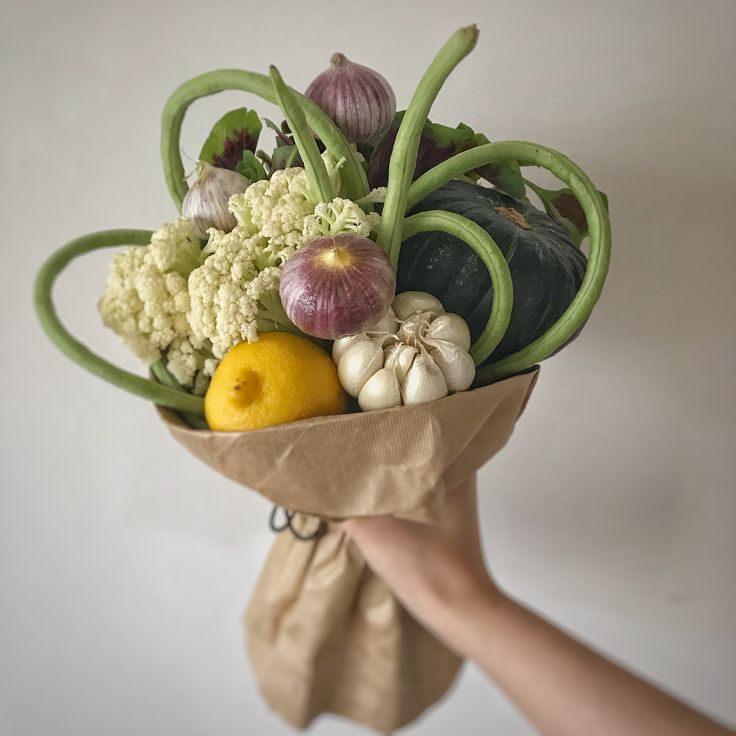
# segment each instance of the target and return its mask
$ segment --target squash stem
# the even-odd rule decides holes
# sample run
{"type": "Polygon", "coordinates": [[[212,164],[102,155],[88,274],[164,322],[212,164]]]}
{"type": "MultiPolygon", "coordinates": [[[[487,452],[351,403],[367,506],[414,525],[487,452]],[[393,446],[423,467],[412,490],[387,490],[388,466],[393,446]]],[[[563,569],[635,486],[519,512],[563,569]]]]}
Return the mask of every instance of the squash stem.
{"type": "Polygon", "coordinates": [[[459,29],[448,40],[431,63],[421,80],[403,117],[398,131],[390,159],[386,200],[383,207],[381,224],[378,231],[377,244],[386,252],[395,268],[397,264],[402,235],[403,221],[407,207],[407,196],[415,168],[421,132],[427,120],[431,106],[448,76],[464,57],[471,52],[477,41],[479,30],[474,25],[459,29]]]}
{"type": "Polygon", "coordinates": [[[461,239],[477,253],[490,273],[493,289],[493,296],[491,312],[486,325],[478,340],[470,347],[470,354],[477,366],[481,365],[493,352],[507,331],[511,315],[513,300],[513,287],[509,268],[502,252],[491,236],[476,223],[458,214],[440,210],[419,213],[405,219],[401,239],[406,239],[420,232],[442,231],[461,239]]]}
{"type": "Polygon", "coordinates": [[[545,168],[568,186],[583,208],[588,225],[590,243],[587,268],[581,287],[572,302],[556,322],[541,336],[524,348],[491,365],[480,368],[475,379],[480,383],[490,383],[524,371],[555,352],[571,339],[589,317],[602,291],[610,261],[611,237],[610,221],[602,197],[585,172],[561,153],[537,144],[517,141],[508,141],[486,144],[458,154],[438,165],[420,177],[411,185],[408,198],[408,206],[413,206],[439,187],[465,172],[488,164],[517,159],[521,165],[533,165],[545,168]]]}
{"type": "MultiPolygon", "coordinates": [[[[179,210],[188,190],[180,147],[181,128],[188,107],[200,98],[228,90],[239,90],[254,94],[269,102],[276,104],[277,100],[271,80],[268,76],[247,71],[234,69],[221,69],[202,74],[189,80],[177,88],[169,98],[163,110],[161,136],[161,151],[164,173],[171,196],[179,210]]],[[[291,91],[303,108],[307,123],[337,160],[345,158],[346,162],[341,171],[347,197],[354,200],[367,195],[370,190],[366,174],[357,157],[356,152],[335,125],[315,103],[292,89],[291,91]]]]}
{"type": "Polygon", "coordinates": [[[313,198],[318,202],[331,202],[335,197],[334,189],[314,138],[309,128],[302,108],[283,80],[280,73],[273,64],[270,68],[270,75],[277,101],[286,119],[304,164],[309,182],[309,188],[313,198]]]}
{"type": "Polygon", "coordinates": [[[75,239],[52,254],[39,271],[34,284],[34,305],[42,327],[55,345],[70,359],[97,376],[121,388],[165,407],[202,417],[204,416],[204,403],[202,397],[194,396],[183,390],[165,386],[112,365],[76,339],[68,332],[58,317],[52,298],[53,287],[57,277],[74,258],[98,249],[126,245],[149,245],[153,233],[147,230],[121,229],[97,232],[75,239]]]}

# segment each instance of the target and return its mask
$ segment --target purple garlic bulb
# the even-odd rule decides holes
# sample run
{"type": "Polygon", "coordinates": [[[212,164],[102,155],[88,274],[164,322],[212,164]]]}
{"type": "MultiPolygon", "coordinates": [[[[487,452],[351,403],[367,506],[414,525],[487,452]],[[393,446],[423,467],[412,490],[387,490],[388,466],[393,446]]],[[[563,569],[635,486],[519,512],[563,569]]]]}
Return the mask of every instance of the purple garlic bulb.
{"type": "Polygon", "coordinates": [[[387,80],[377,72],[365,66],[351,62],[343,53],[334,53],[330,60],[330,67],[315,78],[304,94],[318,105],[335,123],[350,143],[356,143],[370,139],[383,133],[389,128],[396,111],[396,100],[394,92],[387,80]]]}
{"type": "Polygon", "coordinates": [[[280,297],[288,318],[306,334],[325,339],[334,339],[358,333],[382,318],[390,307],[396,289],[396,275],[386,254],[368,238],[350,233],[341,233],[336,235],[319,238],[302,245],[284,264],[280,280],[280,297]]]}

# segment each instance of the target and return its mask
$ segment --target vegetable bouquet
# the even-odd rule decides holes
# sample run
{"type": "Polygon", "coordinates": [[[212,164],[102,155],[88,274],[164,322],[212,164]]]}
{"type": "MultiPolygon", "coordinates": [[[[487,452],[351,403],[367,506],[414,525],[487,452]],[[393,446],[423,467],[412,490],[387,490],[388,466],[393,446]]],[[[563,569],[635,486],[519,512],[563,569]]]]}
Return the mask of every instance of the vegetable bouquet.
{"type": "Polygon", "coordinates": [[[34,288],[37,314],[48,335],[68,357],[107,381],[154,402],[175,439],[214,468],[276,503],[270,525],[280,533],[244,618],[250,654],[264,696],[290,723],[305,728],[320,712],[338,712],[387,733],[412,720],[448,690],[461,662],[410,617],[332,521],[356,515],[390,514],[431,523],[454,486],[474,480],[476,470],[505,445],[534,385],[540,363],[578,336],[601,293],[609,262],[610,232],[606,198],[575,163],[549,147],[518,141],[492,142],[463,123],[452,127],[429,121],[430,107],[450,73],[477,43],[478,31],[472,26],[456,30],[431,63],[405,111],[397,112],[395,94],[385,77],[337,52],[302,95],[288,86],[275,66],[266,75],[231,69],[206,73],[183,84],[170,97],[163,112],[161,148],[165,178],[180,216],[156,230],[110,230],[81,237],[55,252],[41,268],[34,288]],[[114,257],[98,306],[103,320],[151,370],[147,378],[113,366],[73,337],[58,318],[52,300],[53,282],[71,260],[92,250],[128,245],[114,257]],[[181,158],[180,133],[187,108],[199,98],[226,90],[246,91],[278,106],[284,121],[278,124],[243,106],[224,114],[204,142],[189,186],[181,158]],[[549,191],[522,176],[527,166],[544,167],[565,187],[549,191]],[[276,140],[269,153],[263,147],[267,128],[276,140]]]}

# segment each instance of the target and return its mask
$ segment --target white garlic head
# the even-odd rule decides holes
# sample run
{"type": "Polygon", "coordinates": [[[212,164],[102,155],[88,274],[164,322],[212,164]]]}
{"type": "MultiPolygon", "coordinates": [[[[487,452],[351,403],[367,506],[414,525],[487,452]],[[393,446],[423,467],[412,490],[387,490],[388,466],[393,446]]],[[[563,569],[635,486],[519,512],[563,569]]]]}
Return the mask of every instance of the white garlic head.
{"type": "Polygon", "coordinates": [[[424,292],[405,292],[396,296],[391,308],[381,321],[363,333],[338,339],[333,344],[333,359],[338,367],[338,374],[344,389],[357,399],[362,411],[387,409],[402,405],[414,405],[442,398],[450,393],[467,390],[471,385],[475,376],[475,364],[468,351],[470,347],[470,332],[464,320],[458,315],[446,313],[438,299],[424,292]]]}

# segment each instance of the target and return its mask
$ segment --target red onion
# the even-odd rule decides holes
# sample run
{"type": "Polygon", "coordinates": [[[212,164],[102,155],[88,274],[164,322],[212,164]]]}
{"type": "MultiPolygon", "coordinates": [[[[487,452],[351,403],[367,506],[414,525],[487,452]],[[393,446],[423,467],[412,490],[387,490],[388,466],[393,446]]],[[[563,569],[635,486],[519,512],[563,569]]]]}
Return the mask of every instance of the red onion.
{"type": "Polygon", "coordinates": [[[365,66],[352,62],[340,53],[334,53],[330,60],[330,67],[315,78],[304,94],[324,110],[351,143],[361,142],[379,135],[386,131],[393,120],[396,110],[396,100],[394,92],[387,80],[377,72],[365,66]]]}
{"type": "Polygon", "coordinates": [[[381,319],[390,306],[396,287],[396,276],[388,258],[380,248],[368,238],[349,233],[342,233],[313,240],[302,246],[284,263],[280,281],[280,294],[282,303],[289,318],[304,333],[324,339],[333,339],[358,333],[381,319]]]}

